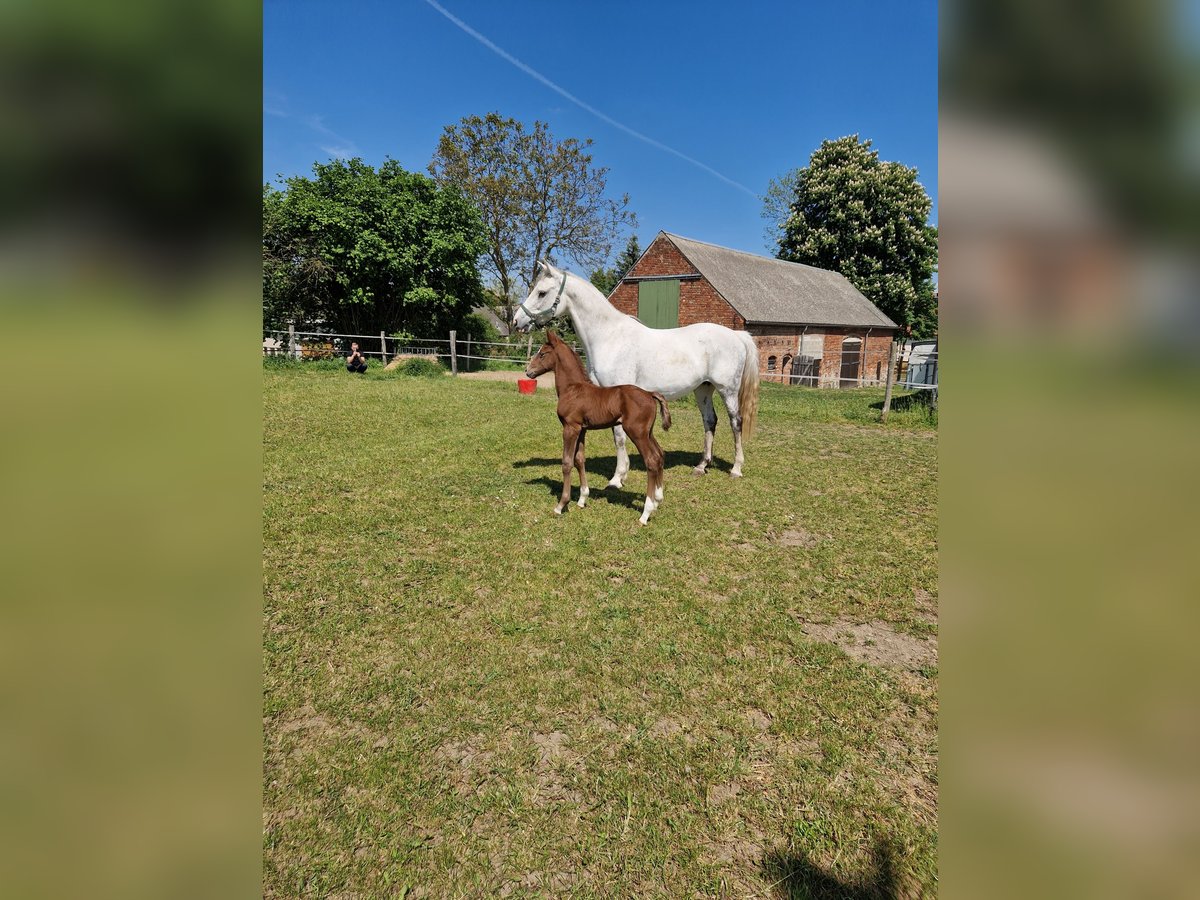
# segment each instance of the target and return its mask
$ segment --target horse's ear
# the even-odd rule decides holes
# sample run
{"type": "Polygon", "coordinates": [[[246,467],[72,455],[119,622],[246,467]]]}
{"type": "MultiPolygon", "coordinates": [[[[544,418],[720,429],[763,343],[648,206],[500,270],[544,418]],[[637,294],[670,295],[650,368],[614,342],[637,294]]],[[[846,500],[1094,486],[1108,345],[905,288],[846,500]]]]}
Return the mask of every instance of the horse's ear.
{"type": "Polygon", "coordinates": [[[544,274],[550,274],[553,272],[553,268],[549,262],[543,259],[538,261],[539,270],[544,274]]]}

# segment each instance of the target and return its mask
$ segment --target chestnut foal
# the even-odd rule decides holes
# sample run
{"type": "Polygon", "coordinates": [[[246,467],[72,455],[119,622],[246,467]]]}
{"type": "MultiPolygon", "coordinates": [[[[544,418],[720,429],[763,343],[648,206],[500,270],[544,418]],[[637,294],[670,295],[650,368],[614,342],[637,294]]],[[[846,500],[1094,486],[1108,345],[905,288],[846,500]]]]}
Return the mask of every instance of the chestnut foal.
{"type": "Polygon", "coordinates": [[[644,509],[639,521],[643,526],[662,500],[664,452],[652,434],[657,411],[661,410],[664,431],[670,428],[671,421],[666,401],[661,393],[652,393],[628,384],[611,387],[598,387],[589,381],[578,355],[552,331],[547,331],[547,342],[529,362],[525,373],[530,379],[553,369],[558,398],[557,413],[563,427],[563,493],[553,513],[560,515],[570,502],[571,476],[572,467],[578,468],[580,479],[579,508],[585,506],[589,493],[585,468],[585,437],[588,429],[605,429],[620,425],[632,440],[643,458],[647,472],[647,492],[644,509]]]}

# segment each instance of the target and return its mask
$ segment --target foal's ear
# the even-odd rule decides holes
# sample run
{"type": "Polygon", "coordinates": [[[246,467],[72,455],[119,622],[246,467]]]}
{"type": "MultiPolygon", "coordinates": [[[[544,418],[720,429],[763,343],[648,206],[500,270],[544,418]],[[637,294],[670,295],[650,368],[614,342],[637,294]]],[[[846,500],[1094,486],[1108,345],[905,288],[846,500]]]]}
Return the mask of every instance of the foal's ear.
{"type": "Polygon", "coordinates": [[[547,339],[547,343],[553,344],[560,341],[559,337],[552,329],[548,329],[546,333],[547,339]]]}

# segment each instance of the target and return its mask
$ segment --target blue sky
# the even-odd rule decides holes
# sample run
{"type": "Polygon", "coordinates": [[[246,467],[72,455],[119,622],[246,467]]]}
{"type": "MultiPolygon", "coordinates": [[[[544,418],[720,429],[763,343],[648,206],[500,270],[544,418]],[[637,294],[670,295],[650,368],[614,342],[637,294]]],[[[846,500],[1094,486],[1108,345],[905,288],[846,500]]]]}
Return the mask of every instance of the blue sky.
{"type": "Polygon", "coordinates": [[[525,121],[545,120],[556,137],[593,138],[594,164],[609,167],[609,190],[630,195],[643,247],[661,230],[765,255],[760,199],[770,178],[804,164],[822,140],[854,133],[872,140],[881,157],[915,167],[937,210],[937,3],[855,2],[588,2],[435,0],[446,12],[543,78],[539,80],[464,31],[426,0],[339,3],[267,0],[264,6],[263,180],[311,172],[312,163],[336,156],[359,156],[374,166],[390,155],[407,169],[424,172],[443,128],[465,116],[493,111],[525,121]]]}

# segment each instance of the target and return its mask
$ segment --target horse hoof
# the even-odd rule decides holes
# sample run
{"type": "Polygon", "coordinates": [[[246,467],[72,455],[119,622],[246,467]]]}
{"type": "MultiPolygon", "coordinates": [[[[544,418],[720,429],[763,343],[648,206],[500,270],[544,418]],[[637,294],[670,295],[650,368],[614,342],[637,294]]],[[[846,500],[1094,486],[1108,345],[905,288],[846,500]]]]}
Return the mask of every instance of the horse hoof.
{"type": "Polygon", "coordinates": [[[696,476],[701,476],[705,475],[707,470],[705,466],[698,466],[692,469],[692,474],[696,476]]]}
{"type": "Polygon", "coordinates": [[[582,498],[577,501],[578,508],[585,508],[586,503],[586,499],[582,498]]]}
{"type": "Polygon", "coordinates": [[[743,477],[743,473],[736,471],[730,471],[730,477],[735,478],[739,478],[743,477]]]}
{"type": "Polygon", "coordinates": [[[623,483],[620,480],[612,479],[605,487],[609,489],[620,489],[623,487],[623,483]]]}
{"type": "Polygon", "coordinates": [[[556,506],[553,510],[553,515],[561,516],[563,512],[563,509],[556,506]]]}
{"type": "Polygon", "coordinates": [[[647,519],[639,518],[639,525],[644,526],[646,526],[648,523],[647,519]]]}

